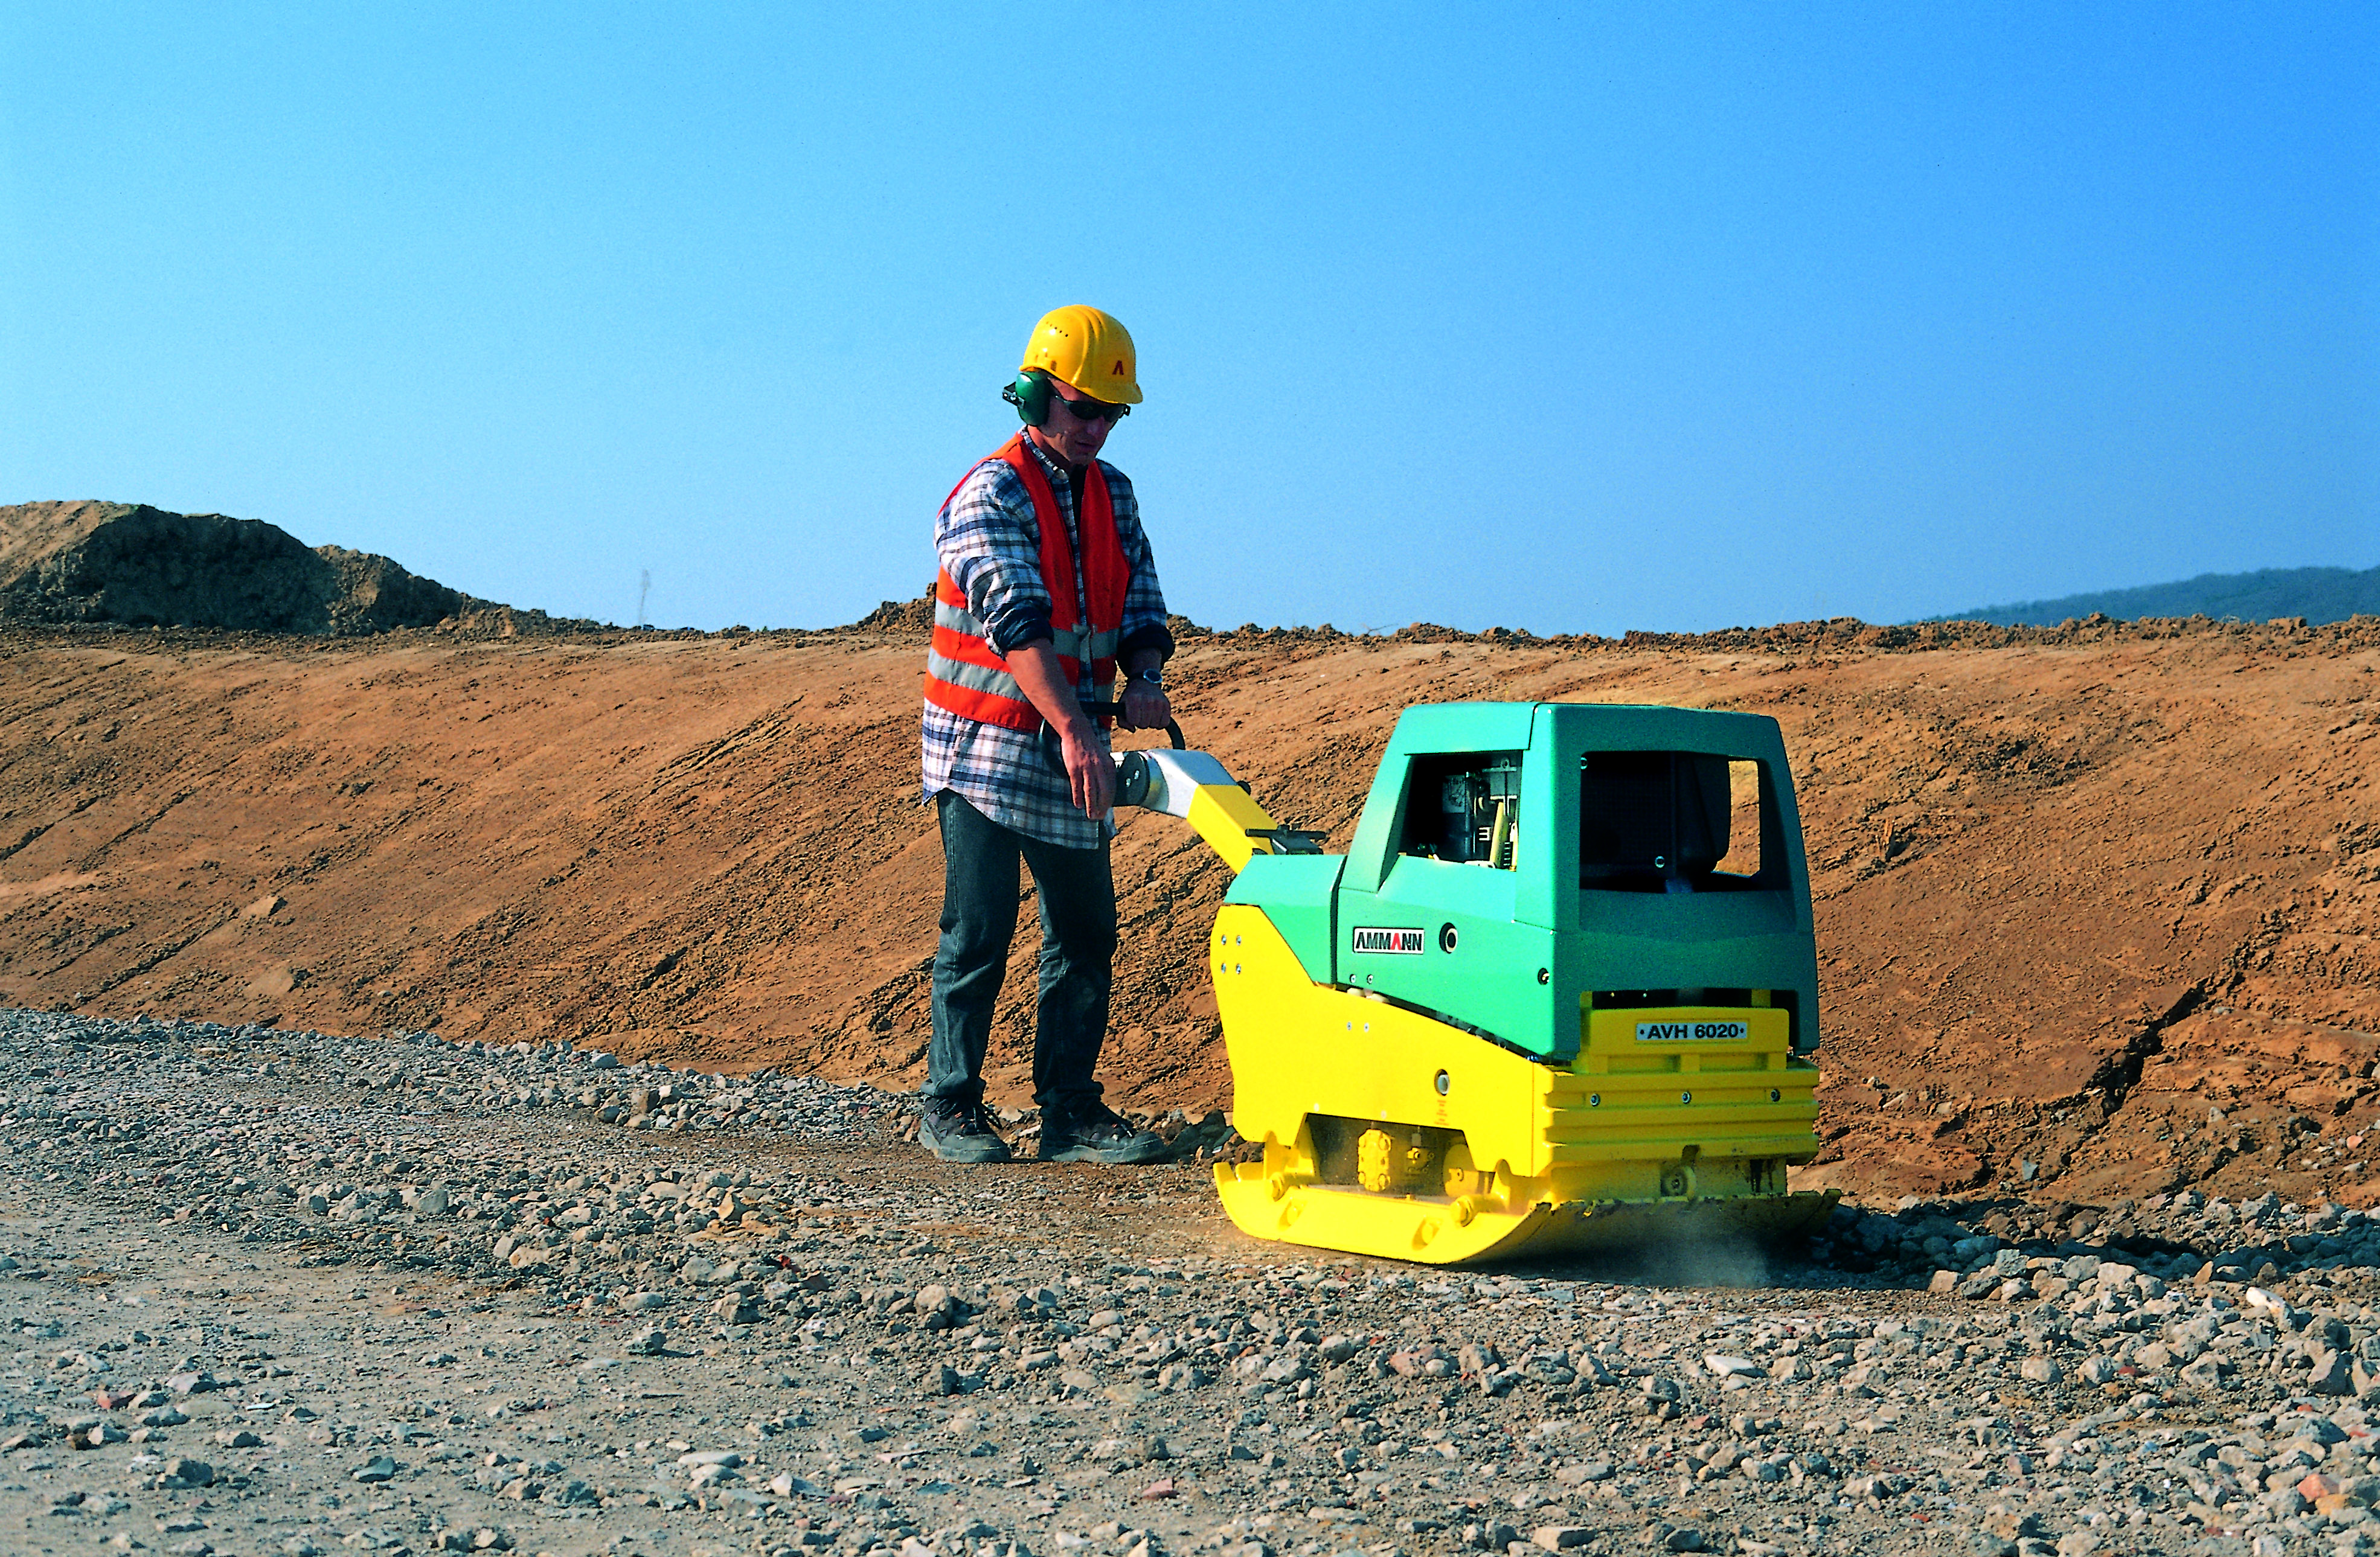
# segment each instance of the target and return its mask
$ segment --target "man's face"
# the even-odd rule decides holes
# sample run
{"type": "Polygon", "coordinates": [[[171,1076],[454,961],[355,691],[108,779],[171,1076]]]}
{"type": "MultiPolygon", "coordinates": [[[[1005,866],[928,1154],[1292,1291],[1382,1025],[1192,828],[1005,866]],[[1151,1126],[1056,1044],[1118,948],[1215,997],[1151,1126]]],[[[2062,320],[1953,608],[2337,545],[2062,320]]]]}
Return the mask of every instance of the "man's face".
{"type": "Polygon", "coordinates": [[[1042,425],[1031,430],[1041,445],[1069,465],[1087,465],[1098,455],[1114,422],[1105,417],[1078,415],[1074,405],[1108,407],[1053,378],[1050,380],[1052,392],[1051,407],[1042,425]]]}

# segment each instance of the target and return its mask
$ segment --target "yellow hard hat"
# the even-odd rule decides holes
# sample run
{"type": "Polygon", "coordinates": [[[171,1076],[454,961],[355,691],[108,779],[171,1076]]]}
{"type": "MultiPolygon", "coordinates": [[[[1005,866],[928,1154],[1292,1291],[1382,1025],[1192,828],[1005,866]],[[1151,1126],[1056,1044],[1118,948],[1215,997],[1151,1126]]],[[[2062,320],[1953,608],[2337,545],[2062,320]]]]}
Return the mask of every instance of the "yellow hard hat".
{"type": "Polygon", "coordinates": [[[1031,370],[1044,371],[1082,393],[1110,404],[1138,404],[1144,400],[1136,380],[1136,354],[1130,334],[1115,318],[1091,306],[1070,305],[1048,312],[1033,329],[1019,368],[1020,374],[1031,370]]]}

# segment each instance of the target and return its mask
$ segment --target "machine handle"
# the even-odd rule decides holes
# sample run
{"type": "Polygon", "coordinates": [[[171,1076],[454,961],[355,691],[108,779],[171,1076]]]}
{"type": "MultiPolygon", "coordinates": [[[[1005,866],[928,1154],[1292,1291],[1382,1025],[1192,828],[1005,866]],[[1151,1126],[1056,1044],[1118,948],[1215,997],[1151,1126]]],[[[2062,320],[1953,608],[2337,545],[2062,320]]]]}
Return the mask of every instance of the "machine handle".
{"type": "MultiPolygon", "coordinates": [[[[1053,771],[1062,776],[1065,772],[1062,741],[1053,728],[1045,722],[1038,733],[1039,748],[1045,762],[1053,771]]],[[[1124,709],[1119,702],[1091,702],[1084,705],[1086,713],[1094,718],[1121,718],[1124,709]]],[[[1186,742],[1177,721],[1169,718],[1165,728],[1174,750],[1186,750],[1186,742]]]]}

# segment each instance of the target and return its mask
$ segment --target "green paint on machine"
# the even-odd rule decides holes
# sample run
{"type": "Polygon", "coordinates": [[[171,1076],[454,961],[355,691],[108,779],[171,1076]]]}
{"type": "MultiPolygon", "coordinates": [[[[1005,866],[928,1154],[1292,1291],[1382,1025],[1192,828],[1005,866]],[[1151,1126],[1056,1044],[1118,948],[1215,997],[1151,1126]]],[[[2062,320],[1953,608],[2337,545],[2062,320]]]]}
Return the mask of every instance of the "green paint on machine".
{"type": "MultiPolygon", "coordinates": [[[[1585,1011],[1618,1007],[1783,1008],[1795,1053],[1810,1053],[1818,1041],[1816,968],[1806,866],[1783,738],[1774,718],[1733,712],[1593,704],[1446,704],[1407,709],[1389,742],[1347,855],[1257,855],[1234,880],[1225,900],[1262,908],[1314,982],[1361,990],[1452,1023],[1545,1063],[1567,1064],[1578,1050],[1585,1011]]],[[[1742,1022],[1637,1023],[1638,1042],[1743,1042],[1742,1022]]]]}

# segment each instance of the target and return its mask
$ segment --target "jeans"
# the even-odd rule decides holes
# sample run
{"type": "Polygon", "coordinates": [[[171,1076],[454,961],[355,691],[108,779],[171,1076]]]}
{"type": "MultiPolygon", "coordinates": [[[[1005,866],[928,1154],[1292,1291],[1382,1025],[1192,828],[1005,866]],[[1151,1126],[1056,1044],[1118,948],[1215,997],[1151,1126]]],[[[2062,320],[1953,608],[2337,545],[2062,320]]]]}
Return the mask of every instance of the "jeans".
{"type": "Polygon", "coordinates": [[[945,895],[931,984],[931,1034],[924,1097],[961,1103],[979,1102],[983,1092],[981,1071],[1017,917],[1019,859],[1031,870],[1042,924],[1033,1071],[1034,1098],[1048,1115],[1096,1105],[1102,1089],[1092,1077],[1107,1029],[1117,921],[1108,845],[1077,850],[1042,842],[992,821],[952,791],[943,791],[935,799],[945,857],[945,895]]]}

